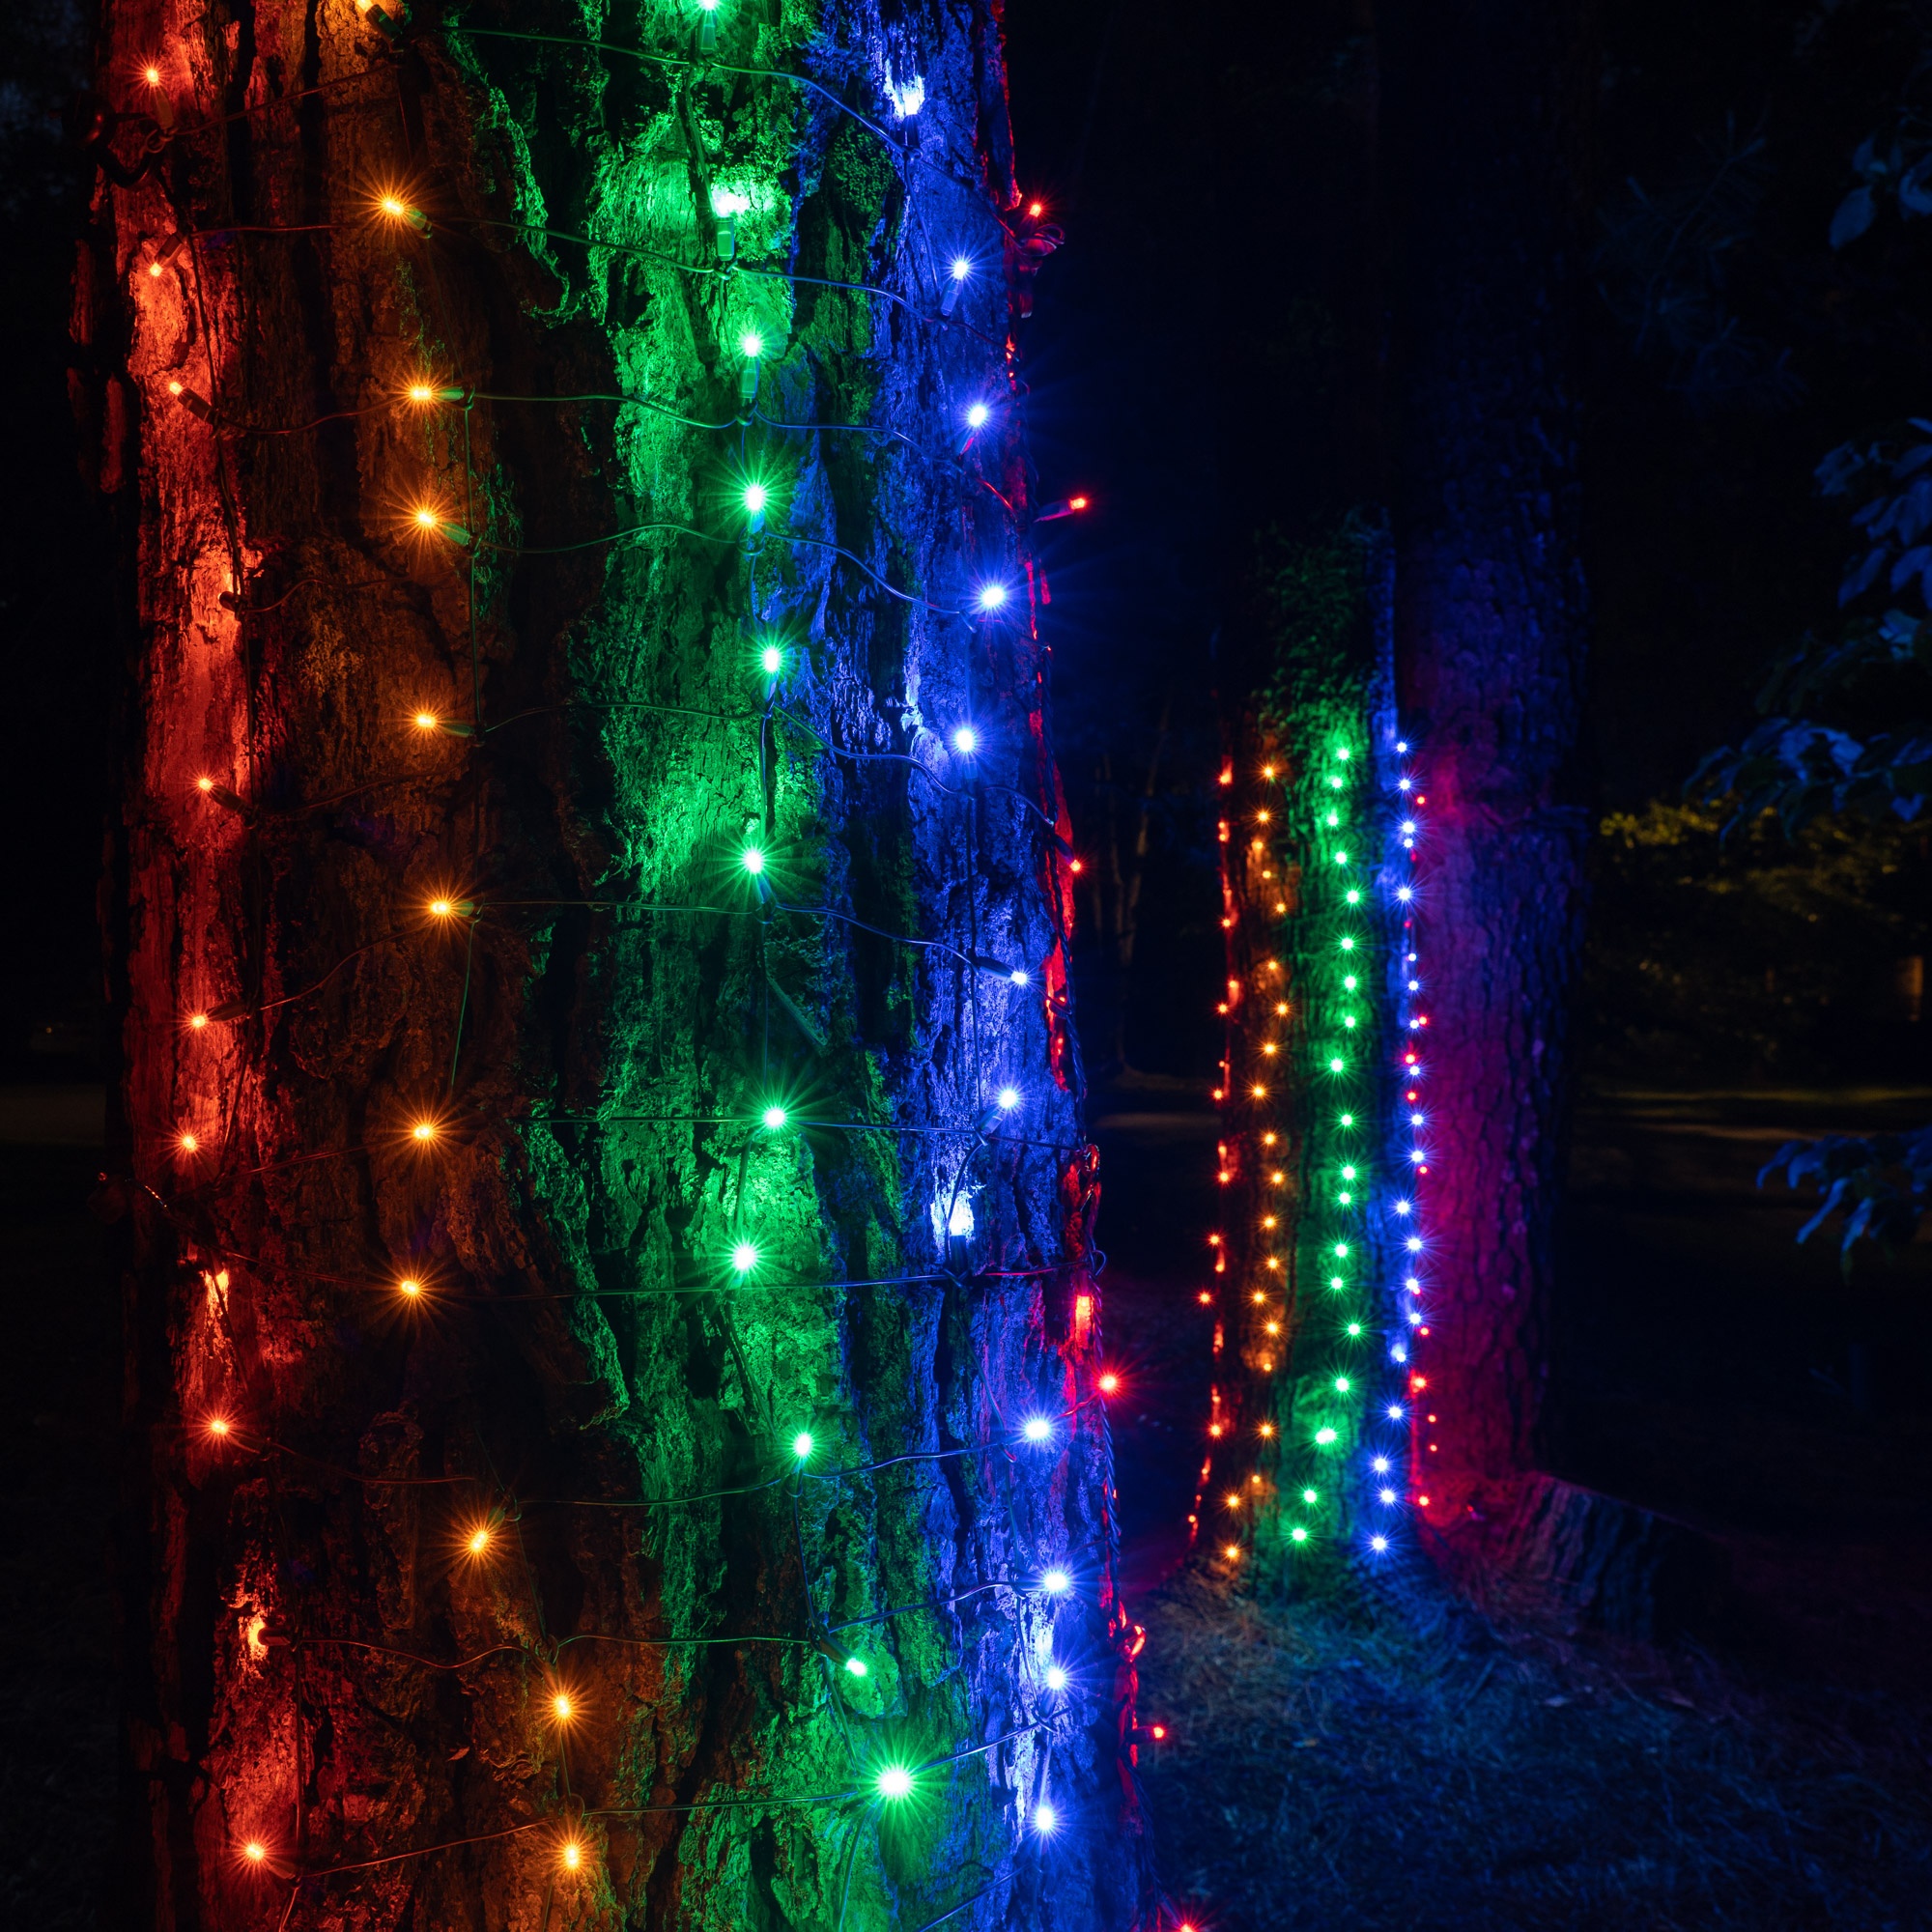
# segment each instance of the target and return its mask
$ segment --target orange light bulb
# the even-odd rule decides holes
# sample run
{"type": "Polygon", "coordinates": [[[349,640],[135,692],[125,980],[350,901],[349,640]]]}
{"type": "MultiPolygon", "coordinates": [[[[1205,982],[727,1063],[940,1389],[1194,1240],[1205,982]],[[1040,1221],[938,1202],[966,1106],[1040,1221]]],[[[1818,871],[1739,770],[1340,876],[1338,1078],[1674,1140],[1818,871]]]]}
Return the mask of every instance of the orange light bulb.
{"type": "Polygon", "coordinates": [[[419,711],[414,717],[413,722],[417,729],[428,731],[438,728],[440,721],[436,714],[426,711],[419,711]]]}
{"type": "Polygon", "coordinates": [[[196,1011],[189,1016],[188,1024],[192,1030],[199,1031],[205,1029],[209,1023],[208,1015],[204,1012],[196,1011]]]}
{"type": "Polygon", "coordinates": [[[144,77],[150,86],[159,86],[162,77],[161,71],[157,66],[151,64],[144,69],[144,77]]]}
{"type": "Polygon", "coordinates": [[[552,1699],[552,1715],[559,1721],[569,1721],[575,1714],[575,1708],[571,1698],[567,1693],[557,1692],[552,1699]]]}
{"type": "Polygon", "coordinates": [[[205,794],[213,791],[215,781],[212,777],[204,775],[197,777],[195,781],[197,788],[205,794]]]}
{"type": "Polygon", "coordinates": [[[408,393],[409,399],[414,403],[425,404],[434,400],[434,390],[431,385],[424,384],[411,384],[408,393]]]}
{"type": "Polygon", "coordinates": [[[432,506],[419,506],[413,512],[413,519],[417,526],[425,529],[435,529],[439,522],[438,514],[432,506]]]}
{"type": "Polygon", "coordinates": [[[412,1138],[419,1143],[427,1143],[436,1139],[437,1131],[436,1123],[426,1121],[419,1121],[412,1128],[412,1138]]]}
{"type": "Polygon", "coordinates": [[[466,1541],[466,1547],[471,1555],[481,1555],[488,1548],[491,1541],[491,1532],[487,1525],[477,1525],[469,1534],[466,1541]]]}
{"type": "Polygon", "coordinates": [[[581,1867],[583,1856],[582,1849],[578,1841],[571,1839],[564,1842],[561,1853],[561,1861],[566,1870],[575,1871],[581,1867]]]}
{"type": "Polygon", "coordinates": [[[439,897],[429,902],[429,911],[436,917],[446,918],[452,915],[455,909],[453,901],[447,898],[439,897]]]}
{"type": "Polygon", "coordinates": [[[231,1432],[232,1425],[226,1417],[215,1416],[209,1419],[206,1425],[209,1434],[217,1437],[226,1437],[231,1432]]]}
{"type": "Polygon", "coordinates": [[[242,1846],[243,1855],[249,1862],[259,1865],[265,1861],[268,1855],[266,1846],[262,1841],[251,1839],[242,1846]]]}
{"type": "Polygon", "coordinates": [[[183,1131],[178,1138],[178,1146],[181,1151],[187,1154],[195,1153],[199,1147],[198,1137],[191,1131],[183,1131]]]}
{"type": "Polygon", "coordinates": [[[407,1296],[417,1297],[422,1293],[422,1284],[416,1278],[404,1278],[397,1284],[399,1291],[407,1296]]]}

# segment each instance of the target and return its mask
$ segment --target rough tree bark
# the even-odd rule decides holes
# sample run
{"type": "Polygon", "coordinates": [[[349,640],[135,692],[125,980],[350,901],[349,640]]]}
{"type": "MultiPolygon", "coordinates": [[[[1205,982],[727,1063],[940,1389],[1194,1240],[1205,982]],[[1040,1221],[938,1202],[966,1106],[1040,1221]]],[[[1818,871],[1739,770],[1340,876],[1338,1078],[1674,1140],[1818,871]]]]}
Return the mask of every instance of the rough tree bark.
{"type": "Polygon", "coordinates": [[[1402,0],[1386,9],[1384,74],[1400,332],[1394,525],[1399,711],[1428,771],[1422,873],[1432,943],[1426,1092],[1436,1225],[1426,1260],[1430,1375],[1419,1454],[1435,1526],[1462,1525],[1535,1462],[1542,1393],[1568,1006],[1579,942],[1584,815],[1573,794],[1585,639],[1571,296],[1579,266],[1579,146],[1591,97],[1580,0],[1461,0],[1442,5],[1402,0]]]}
{"type": "Polygon", "coordinates": [[[1068,1021],[1066,848],[1025,562],[1021,423],[1008,373],[1013,296],[1045,245],[1013,193],[996,10],[852,1],[720,9],[713,62],[692,9],[384,16],[354,8],[109,0],[101,65],[107,165],[77,289],[77,331],[109,365],[102,482],[140,500],[114,961],[125,1024],[120,1214],[126,1259],[129,1924],[181,1927],[1109,1926],[1152,1922],[1131,1768],[1134,1635],[1112,1590],[1108,1447],[1093,1390],[1099,1310],[1086,1267],[1096,1187],[1068,1021]],[[980,397],[995,417],[961,457],[960,411],[980,397]],[[969,614],[986,581],[1011,592],[996,617],[969,614]],[[893,120],[919,86],[918,144],[893,120]],[[974,270],[942,314],[951,258],[974,270]]]}

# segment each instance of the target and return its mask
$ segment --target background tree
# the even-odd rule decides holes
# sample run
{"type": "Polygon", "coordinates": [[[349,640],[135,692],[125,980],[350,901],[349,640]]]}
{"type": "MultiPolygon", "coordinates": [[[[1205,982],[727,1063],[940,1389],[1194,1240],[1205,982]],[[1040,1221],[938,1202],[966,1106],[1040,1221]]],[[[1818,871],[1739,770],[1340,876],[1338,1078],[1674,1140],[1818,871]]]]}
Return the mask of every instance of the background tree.
{"type": "Polygon", "coordinates": [[[1065,948],[1070,882],[1028,578],[1021,409],[1006,371],[1009,297],[1046,242],[1016,203],[994,14],[650,6],[587,37],[579,17],[256,10],[178,16],[113,4],[81,131],[104,176],[76,294],[103,488],[135,497],[125,784],[110,886],[123,1076],[107,1208],[126,1232],[130,1924],[827,1925],[1143,1923],[1150,1901],[1133,1796],[1132,1642],[1111,1582],[1108,1452],[1094,1395],[1094,1160],[1082,1138],[1065,948]]]}

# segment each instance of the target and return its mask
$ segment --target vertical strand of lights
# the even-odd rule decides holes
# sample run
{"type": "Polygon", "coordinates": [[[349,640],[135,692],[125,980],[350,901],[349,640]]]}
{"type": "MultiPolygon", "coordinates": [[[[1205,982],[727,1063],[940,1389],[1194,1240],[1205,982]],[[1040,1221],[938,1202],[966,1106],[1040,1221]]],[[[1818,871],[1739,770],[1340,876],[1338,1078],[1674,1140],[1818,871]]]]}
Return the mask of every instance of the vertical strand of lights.
{"type": "Polygon", "coordinates": [[[1406,1050],[1410,1006],[1391,1007],[1400,956],[1411,949],[1412,867],[1396,798],[1384,546],[1372,535],[1344,537],[1330,559],[1354,591],[1330,639],[1310,639],[1285,625],[1267,701],[1235,724],[1219,781],[1226,979],[1220,1003],[1225,1047],[1215,1093],[1224,1122],[1216,1159],[1222,1215],[1208,1235],[1214,1287],[1201,1292],[1216,1318],[1216,1371],[1196,1515],[1204,1549],[1229,1568],[1290,1582],[1310,1564],[1384,1555],[1401,1514],[1407,1409],[1402,1378],[1411,1341],[1393,1331],[1384,1286],[1415,1220],[1413,1136],[1397,1143],[1398,1065],[1406,1050]]]}
{"type": "Polygon", "coordinates": [[[1425,944],[1427,790],[1411,742],[1391,726],[1384,734],[1378,765],[1384,858],[1379,884],[1387,928],[1386,1003],[1393,1021],[1384,1144],[1390,1171],[1385,1227],[1386,1287],[1382,1299],[1385,1354],[1382,1400],[1365,1479],[1369,1548],[1375,1555],[1396,1548],[1411,1513],[1430,1509],[1439,1410],[1425,1362],[1430,1336],[1431,1114],[1429,1081],[1432,1037],[1425,944]]]}

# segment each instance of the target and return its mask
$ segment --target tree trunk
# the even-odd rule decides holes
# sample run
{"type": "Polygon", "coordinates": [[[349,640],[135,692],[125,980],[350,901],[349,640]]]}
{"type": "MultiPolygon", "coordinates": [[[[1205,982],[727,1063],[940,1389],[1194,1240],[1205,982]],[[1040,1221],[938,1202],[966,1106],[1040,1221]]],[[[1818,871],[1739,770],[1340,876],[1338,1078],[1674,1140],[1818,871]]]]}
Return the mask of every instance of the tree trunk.
{"type": "Polygon", "coordinates": [[[1432,1232],[1420,1271],[1429,1327],[1419,1346],[1415,1486],[1433,1525],[1462,1522],[1484,1491],[1530,1467],[1538,1442],[1569,1002],[1579,939],[1584,816],[1573,798],[1587,611],[1581,573],[1571,295],[1578,272],[1580,184],[1575,151],[1586,123],[1591,79],[1577,0],[1460,0],[1446,6],[1405,0],[1389,10],[1385,69],[1402,343],[1395,516],[1398,696],[1402,727],[1419,754],[1419,881],[1431,941],[1421,1077],[1430,1179],[1422,1194],[1432,1232]]]}
{"type": "Polygon", "coordinates": [[[234,1927],[1123,1927],[1151,1920],[1131,1762],[1134,1635],[1117,1603],[1090,1244],[1096,1164],[1083,1139],[1065,963],[1071,888],[1026,560],[1021,421],[1006,366],[1016,294],[1051,242],[1014,194],[995,9],[692,10],[589,45],[577,14],[469,14],[462,30],[372,11],[109,4],[101,66],[121,122],[79,294],[80,331],[124,367],[104,403],[103,485],[139,487],[138,616],[117,872],[127,1315],[129,1925],[234,1927]],[[960,412],[977,398],[995,412],[960,457],[960,412]]]}

